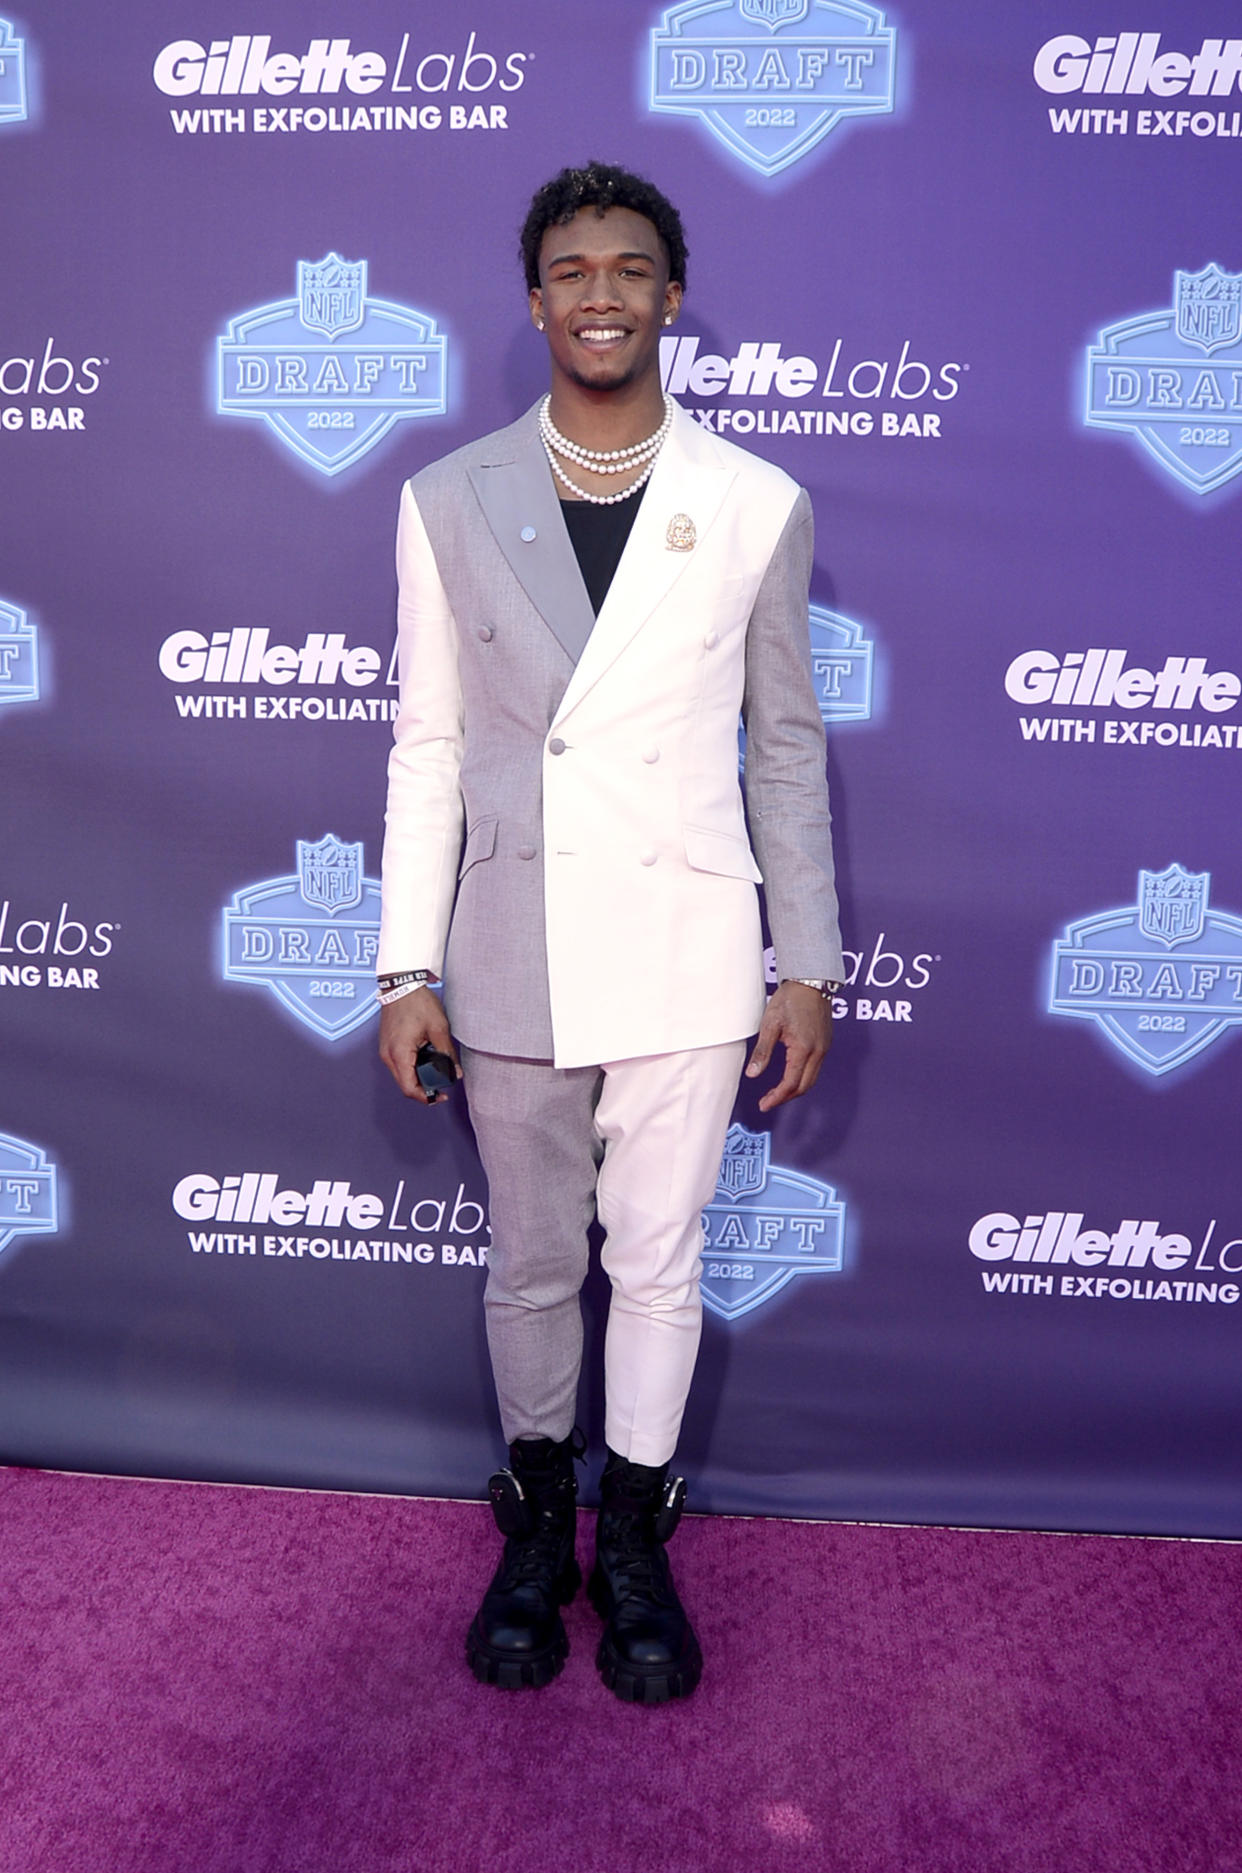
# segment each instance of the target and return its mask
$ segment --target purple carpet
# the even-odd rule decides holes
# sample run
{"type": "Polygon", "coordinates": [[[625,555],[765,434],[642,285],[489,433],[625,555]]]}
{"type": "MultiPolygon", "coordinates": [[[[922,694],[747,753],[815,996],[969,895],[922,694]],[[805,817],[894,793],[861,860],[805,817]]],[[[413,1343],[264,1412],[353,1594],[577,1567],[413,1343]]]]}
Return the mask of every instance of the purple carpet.
{"type": "Polygon", "coordinates": [[[487,1509],[472,1505],[121,1481],[0,1469],[0,1865],[5,1873],[609,1873],[757,1868],[909,1873],[1242,1873],[1242,1548],[1214,1544],[708,1519],[686,1520],[672,1549],[707,1655],[703,1684],[693,1700],[651,1710],[622,1705],[601,1687],[592,1664],[597,1622],[582,1597],[568,1612],[572,1653],[564,1674],[543,1692],[505,1693],[475,1685],[464,1667],[462,1637],[496,1547],[487,1509]]]}

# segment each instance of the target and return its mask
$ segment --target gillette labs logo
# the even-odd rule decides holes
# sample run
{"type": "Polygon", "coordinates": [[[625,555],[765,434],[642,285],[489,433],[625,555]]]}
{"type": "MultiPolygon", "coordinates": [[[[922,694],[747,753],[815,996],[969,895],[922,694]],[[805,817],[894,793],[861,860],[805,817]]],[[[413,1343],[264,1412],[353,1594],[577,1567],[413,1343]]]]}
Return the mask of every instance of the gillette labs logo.
{"type": "Polygon", "coordinates": [[[973,1257],[991,1266],[980,1272],[987,1293],[1084,1299],[1234,1305],[1242,1293],[1236,1281],[1220,1278],[1242,1274],[1242,1238],[1221,1240],[1227,1233],[1214,1218],[1194,1234],[1163,1230],[1157,1218],[1124,1218],[1115,1229],[1084,1228],[1085,1213],[1053,1211],[1023,1215],[998,1210],[979,1217],[969,1232],[968,1245],[973,1257]]]}
{"type": "Polygon", "coordinates": [[[1056,35],[1041,46],[1034,61],[1034,80],[1046,94],[1081,93],[1088,95],[1229,96],[1242,79],[1242,38],[1205,38],[1194,55],[1160,50],[1163,36],[1158,32],[1123,32],[1089,41],[1075,34],[1056,35]]]}

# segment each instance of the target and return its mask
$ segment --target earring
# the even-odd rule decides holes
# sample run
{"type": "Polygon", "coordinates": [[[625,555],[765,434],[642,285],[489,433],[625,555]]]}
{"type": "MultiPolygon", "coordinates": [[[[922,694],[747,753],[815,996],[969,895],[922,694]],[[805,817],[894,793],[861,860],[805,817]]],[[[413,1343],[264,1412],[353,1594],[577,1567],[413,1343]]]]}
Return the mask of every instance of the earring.
{"type": "Polygon", "coordinates": [[[535,321],[536,327],[541,333],[545,330],[545,322],[542,317],[538,317],[535,321]]]}
{"type": "Polygon", "coordinates": [[[666,313],[662,322],[665,327],[670,326],[674,321],[674,315],[671,313],[666,313]]]}

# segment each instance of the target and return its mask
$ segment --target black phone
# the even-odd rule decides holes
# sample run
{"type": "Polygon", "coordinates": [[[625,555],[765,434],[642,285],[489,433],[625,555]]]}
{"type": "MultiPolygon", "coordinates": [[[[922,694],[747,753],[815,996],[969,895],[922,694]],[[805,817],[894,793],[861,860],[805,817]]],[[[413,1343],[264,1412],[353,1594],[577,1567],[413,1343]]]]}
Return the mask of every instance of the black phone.
{"type": "Polygon", "coordinates": [[[417,1078],[422,1089],[434,1101],[446,1095],[448,1090],[456,1081],[457,1073],[452,1059],[426,1042],[417,1052],[415,1064],[417,1078]]]}

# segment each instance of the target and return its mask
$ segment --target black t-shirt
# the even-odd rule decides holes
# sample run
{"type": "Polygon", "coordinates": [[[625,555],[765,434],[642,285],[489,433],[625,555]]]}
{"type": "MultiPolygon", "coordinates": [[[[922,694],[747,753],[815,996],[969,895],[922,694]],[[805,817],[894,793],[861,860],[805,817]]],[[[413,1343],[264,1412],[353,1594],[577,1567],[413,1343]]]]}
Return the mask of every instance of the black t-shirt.
{"type": "Polygon", "coordinates": [[[645,489],[646,483],[622,501],[604,504],[582,501],[561,501],[562,512],[595,615],[599,614],[628,538],[645,489]]]}

